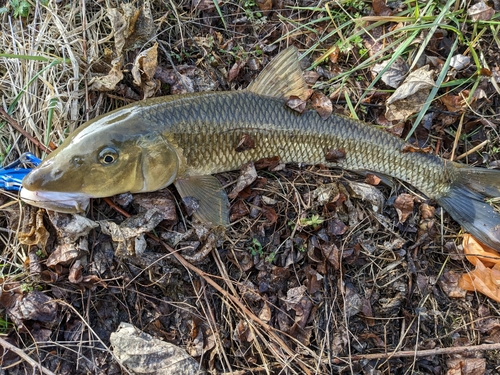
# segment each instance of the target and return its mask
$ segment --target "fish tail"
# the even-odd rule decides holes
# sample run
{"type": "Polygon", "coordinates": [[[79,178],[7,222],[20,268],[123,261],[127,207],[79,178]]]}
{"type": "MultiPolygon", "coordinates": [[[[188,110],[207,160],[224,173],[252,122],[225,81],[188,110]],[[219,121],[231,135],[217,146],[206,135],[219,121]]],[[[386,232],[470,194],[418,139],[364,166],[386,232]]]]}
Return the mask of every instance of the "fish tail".
{"type": "Polygon", "coordinates": [[[456,173],[457,176],[451,185],[447,193],[435,200],[458,222],[461,224],[465,231],[469,233],[483,243],[495,249],[500,250],[500,213],[495,209],[491,203],[491,198],[500,197],[500,171],[482,168],[466,167],[455,163],[456,173]]]}

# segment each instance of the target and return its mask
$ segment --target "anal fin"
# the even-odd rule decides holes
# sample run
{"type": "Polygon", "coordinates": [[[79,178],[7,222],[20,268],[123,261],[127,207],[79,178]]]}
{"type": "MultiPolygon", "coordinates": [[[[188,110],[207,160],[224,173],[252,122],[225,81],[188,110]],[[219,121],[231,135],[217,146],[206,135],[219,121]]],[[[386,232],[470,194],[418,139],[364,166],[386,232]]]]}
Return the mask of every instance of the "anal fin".
{"type": "Polygon", "coordinates": [[[229,203],[227,195],[218,179],[210,175],[203,176],[193,176],[177,179],[175,185],[179,193],[182,198],[189,197],[193,197],[198,202],[199,206],[193,215],[202,222],[209,222],[215,225],[220,225],[225,226],[229,225],[229,203]]]}

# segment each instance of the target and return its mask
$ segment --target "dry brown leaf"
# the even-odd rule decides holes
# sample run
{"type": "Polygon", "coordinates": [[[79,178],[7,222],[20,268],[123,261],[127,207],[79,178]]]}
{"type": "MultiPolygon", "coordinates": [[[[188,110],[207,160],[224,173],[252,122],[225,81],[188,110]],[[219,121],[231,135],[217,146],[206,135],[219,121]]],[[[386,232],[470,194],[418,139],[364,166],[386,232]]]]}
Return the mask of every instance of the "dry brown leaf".
{"type": "Polygon", "coordinates": [[[259,318],[266,323],[270,321],[272,316],[271,309],[268,302],[266,301],[265,301],[260,312],[259,313],[259,318]]]}
{"type": "Polygon", "coordinates": [[[371,173],[367,173],[364,182],[371,185],[376,186],[380,184],[381,180],[381,178],[376,175],[371,173]]]}
{"type": "Polygon", "coordinates": [[[386,4],[385,0],[372,0],[372,5],[375,15],[382,16],[389,16],[393,14],[393,11],[386,4]]]}
{"type": "Polygon", "coordinates": [[[316,83],[320,76],[320,74],[315,71],[307,71],[303,73],[303,77],[305,81],[307,84],[312,86],[316,83]]]}
{"type": "Polygon", "coordinates": [[[97,223],[83,216],[75,214],[75,215],[60,213],[53,211],[48,211],[49,218],[57,233],[58,240],[62,243],[69,243],[77,241],[79,238],[87,236],[92,229],[98,226],[97,223]]]}
{"type": "Polygon", "coordinates": [[[488,77],[492,77],[493,75],[492,71],[486,68],[482,67],[479,72],[479,75],[488,77]]]}
{"type": "Polygon", "coordinates": [[[372,340],[376,346],[380,347],[382,348],[386,346],[386,344],[383,339],[383,338],[376,334],[372,332],[365,332],[367,333],[362,333],[359,337],[363,339],[364,340],[372,340]]]}
{"type": "MultiPolygon", "coordinates": [[[[300,328],[300,332],[298,332],[303,339],[307,339],[302,331],[305,327],[313,306],[312,302],[306,293],[308,287],[302,285],[298,287],[290,288],[287,292],[287,297],[284,301],[286,305],[286,310],[295,310],[295,319],[294,317],[295,324],[291,327],[290,334],[298,328],[300,328]]],[[[297,339],[301,340],[300,338],[297,339]]]]}
{"type": "Polygon", "coordinates": [[[117,57],[121,58],[124,51],[139,47],[154,37],[155,29],[154,21],[152,15],[149,0],[144,0],[142,6],[137,8],[135,4],[122,2],[120,4],[121,9],[115,8],[108,8],[107,13],[113,32],[115,44],[115,52],[117,57]]]}
{"type": "Polygon", "coordinates": [[[182,202],[187,216],[191,216],[196,212],[198,211],[200,206],[199,201],[199,200],[192,196],[185,196],[187,197],[182,197],[182,202]]]}
{"type": "Polygon", "coordinates": [[[306,110],[306,105],[307,105],[306,101],[296,96],[292,96],[287,100],[286,105],[293,110],[301,114],[305,112],[306,110]]]}
{"type": "Polygon", "coordinates": [[[23,298],[23,293],[21,290],[21,286],[19,282],[10,281],[9,279],[0,278],[0,282],[2,286],[2,293],[0,293],[0,307],[7,309],[9,309],[15,305],[19,301],[23,298]]]}
{"type": "Polygon", "coordinates": [[[435,215],[436,209],[436,208],[425,203],[422,203],[420,207],[421,218],[422,220],[433,219],[435,215]]]}
{"type": "Polygon", "coordinates": [[[318,113],[323,120],[326,120],[332,114],[333,110],[333,105],[331,101],[327,96],[320,92],[314,92],[311,97],[311,105],[318,113]]]}
{"type": "MultiPolygon", "coordinates": [[[[399,58],[390,65],[390,67],[383,73],[381,78],[384,83],[389,86],[395,88],[399,87],[404,80],[409,68],[408,64],[401,58],[399,58]]],[[[371,71],[374,76],[376,76],[385,69],[389,61],[384,61],[384,62],[376,64],[371,68],[371,71]]]]}
{"type": "Polygon", "coordinates": [[[372,210],[377,213],[381,212],[383,208],[385,200],[383,195],[380,190],[373,186],[364,183],[360,183],[353,181],[348,181],[348,185],[352,191],[351,196],[355,198],[359,198],[364,201],[368,201],[372,206],[372,210]]]}
{"type": "Polygon", "coordinates": [[[245,251],[239,251],[237,252],[228,252],[228,259],[233,262],[236,266],[244,272],[246,272],[251,269],[254,265],[254,261],[253,258],[249,252],[245,251]]]}
{"type": "Polygon", "coordinates": [[[466,274],[462,275],[459,281],[459,286],[463,289],[469,291],[478,291],[500,303],[500,254],[493,249],[480,243],[469,234],[465,234],[463,241],[464,252],[468,260],[475,265],[475,269],[466,274]]]}
{"type": "Polygon", "coordinates": [[[335,182],[330,184],[320,185],[314,190],[310,193],[306,199],[308,200],[312,198],[315,206],[324,205],[333,202],[337,201],[340,197],[340,193],[338,185],[335,182]]]}
{"type": "MultiPolygon", "coordinates": [[[[158,66],[155,72],[155,78],[160,80],[160,81],[169,85],[171,94],[181,94],[190,93],[195,91],[195,86],[194,81],[196,81],[199,86],[200,82],[198,78],[203,76],[200,69],[198,69],[194,66],[186,65],[176,67],[176,70],[170,69],[165,69],[160,66],[158,66]]],[[[202,91],[207,91],[214,90],[216,86],[206,85],[202,91]]]]}
{"type": "Polygon", "coordinates": [[[249,280],[243,280],[237,285],[241,295],[246,301],[249,301],[254,303],[258,302],[262,300],[262,297],[258,290],[258,288],[249,280]]]}
{"type": "Polygon", "coordinates": [[[68,279],[71,283],[77,284],[83,281],[83,277],[82,272],[83,267],[80,261],[78,259],[71,267],[69,272],[68,279]]]}
{"type": "Polygon", "coordinates": [[[186,350],[188,354],[194,357],[200,357],[204,352],[203,348],[204,346],[204,338],[203,331],[199,325],[193,320],[192,322],[191,339],[192,341],[187,345],[186,350]]]}
{"type": "Polygon", "coordinates": [[[233,204],[232,205],[230,211],[230,222],[233,222],[239,219],[248,215],[249,214],[249,210],[243,200],[240,199],[233,204]]]}
{"type": "Polygon", "coordinates": [[[110,71],[107,75],[93,78],[90,83],[90,90],[101,91],[109,91],[114,90],[117,84],[123,79],[122,64],[122,57],[114,59],[111,63],[112,67],[110,71]]]}
{"type": "Polygon", "coordinates": [[[237,152],[241,152],[256,148],[255,147],[255,142],[252,136],[246,133],[243,133],[238,143],[235,148],[236,153],[237,152]]]}
{"type": "Polygon", "coordinates": [[[284,301],[286,305],[286,309],[289,310],[294,309],[300,302],[305,295],[305,294],[307,290],[306,286],[302,285],[301,286],[288,289],[286,299],[284,299],[284,301]]]}
{"type": "Polygon", "coordinates": [[[448,94],[441,97],[441,100],[443,104],[444,104],[448,111],[452,112],[456,112],[460,113],[464,111],[465,104],[464,97],[460,95],[452,95],[448,94]]]}
{"type": "Polygon", "coordinates": [[[306,273],[307,281],[306,279],[305,284],[307,287],[307,292],[312,295],[319,291],[323,290],[323,278],[324,278],[319,272],[309,265],[309,266],[306,267],[306,273]]]}
{"type": "Polygon", "coordinates": [[[404,120],[414,113],[418,112],[426,102],[430,90],[435,84],[433,77],[434,71],[429,69],[429,65],[427,65],[410,73],[401,86],[399,86],[391,96],[386,101],[387,108],[386,113],[386,117],[389,121],[400,120],[404,120]]]}
{"type": "Polygon", "coordinates": [[[123,78],[123,74],[122,69],[124,58],[123,54],[124,50],[131,49],[136,46],[140,46],[152,38],[153,38],[155,29],[150,7],[149,0],[145,0],[142,7],[136,8],[132,3],[121,3],[121,9],[115,8],[107,8],[107,14],[112,28],[115,45],[115,49],[114,53],[115,57],[111,63],[111,70],[107,75],[93,78],[90,89],[97,91],[109,91],[114,90],[116,86],[123,78]]]}
{"type": "Polygon", "coordinates": [[[336,46],[329,50],[331,51],[329,55],[328,55],[330,62],[336,64],[340,55],[340,47],[336,46]]]}
{"type": "Polygon", "coordinates": [[[487,5],[482,1],[481,1],[477,3],[468,8],[467,13],[472,19],[474,21],[487,21],[491,19],[494,15],[495,14],[495,10],[489,6],[487,5]]]}
{"type": "MultiPolygon", "coordinates": [[[[373,314],[373,312],[370,301],[368,298],[362,298],[362,304],[360,312],[363,314],[363,318],[365,321],[369,326],[373,326],[375,324],[375,320],[373,314]]],[[[378,340],[374,340],[379,346],[383,346],[383,342],[379,337],[375,335],[375,337],[379,339],[378,340]]]]}
{"type": "Polygon", "coordinates": [[[240,70],[245,66],[246,62],[245,60],[240,60],[236,62],[235,62],[231,68],[228,73],[228,79],[227,77],[228,82],[232,82],[239,74],[240,70]]]}
{"type": "Polygon", "coordinates": [[[343,222],[337,218],[334,218],[330,220],[329,219],[327,228],[328,234],[338,236],[342,235],[348,230],[348,226],[343,222]]]}
{"type": "Polygon", "coordinates": [[[142,213],[128,218],[119,225],[111,221],[105,220],[100,221],[99,223],[103,232],[111,236],[116,247],[115,254],[121,256],[140,255],[145,249],[147,244],[144,239],[144,234],[153,230],[164,218],[163,214],[160,209],[154,208],[142,213]]]}
{"type": "Polygon", "coordinates": [[[456,298],[462,298],[466,296],[466,291],[459,286],[459,280],[461,275],[453,271],[446,271],[443,275],[439,280],[439,284],[443,290],[449,297],[456,298]]]}
{"type": "Polygon", "coordinates": [[[52,267],[56,265],[60,265],[67,266],[71,264],[74,260],[79,258],[82,254],[81,250],[86,251],[88,248],[86,239],[82,239],[80,242],[84,244],[82,249],[80,249],[81,245],[79,243],[78,247],[74,242],[68,243],[63,243],[57,246],[56,248],[49,256],[46,263],[48,267],[52,267]]]}
{"type": "Polygon", "coordinates": [[[345,158],[346,154],[345,150],[341,148],[342,149],[330,149],[325,151],[325,160],[328,162],[336,163],[345,158]]]}
{"type": "Polygon", "coordinates": [[[267,206],[263,205],[261,209],[262,209],[262,213],[263,215],[268,221],[270,225],[275,224],[278,218],[278,216],[274,208],[267,206]]]}
{"type": "Polygon", "coordinates": [[[333,266],[334,270],[339,270],[340,268],[340,252],[338,248],[334,243],[330,243],[330,244],[322,246],[321,249],[323,254],[330,264],[333,266]]]}
{"type": "Polygon", "coordinates": [[[254,163],[250,162],[251,163],[244,164],[241,168],[241,172],[236,184],[233,189],[228,195],[229,198],[232,199],[236,198],[240,192],[255,181],[257,177],[256,167],[255,169],[254,163]]]}
{"type": "Polygon", "coordinates": [[[148,193],[134,194],[132,198],[134,206],[138,206],[138,212],[144,212],[156,208],[160,210],[165,224],[172,225],[178,222],[178,218],[175,199],[170,191],[166,189],[148,193]]]}
{"type": "Polygon", "coordinates": [[[31,230],[28,232],[18,234],[18,238],[21,244],[28,245],[39,245],[43,249],[45,248],[47,241],[49,237],[49,233],[46,229],[43,222],[44,209],[38,209],[36,210],[31,210],[28,218],[28,222],[25,226],[31,230]]]}
{"type": "Polygon", "coordinates": [[[485,358],[452,358],[447,361],[448,369],[445,375],[481,375],[485,374],[486,368],[486,362],[485,358]]]}
{"type": "Polygon", "coordinates": [[[274,157],[263,158],[258,160],[254,163],[256,171],[257,170],[259,170],[267,168],[270,170],[272,170],[277,167],[280,163],[280,157],[278,156],[272,156],[274,157]]]}
{"type": "Polygon", "coordinates": [[[351,317],[359,313],[363,307],[363,301],[361,297],[357,291],[352,284],[345,284],[345,292],[344,303],[345,313],[347,317],[351,317]]]}
{"type": "Polygon", "coordinates": [[[109,8],[107,11],[107,16],[110,20],[110,24],[113,30],[115,45],[115,51],[118,57],[121,59],[122,53],[126,38],[130,35],[131,29],[134,28],[129,26],[131,22],[127,20],[137,19],[138,15],[138,9],[132,9],[128,6],[123,9],[123,13],[117,8],[109,8]]]}
{"type": "Polygon", "coordinates": [[[236,329],[234,333],[234,339],[235,339],[241,343],[250,342],[252,342],[255,338],[253,331],[248,325],[247,321],[240,320],[237,325],[236,329]]]}
{"type": "Polygon", "coordinates": [[[58,322],[57,317],[58,313],[57,304],[52,298],[39,291],[32,291],[14,301],[14,304],[7,309],[9,316],[17,326],[21,326],[25,320],[32,320],[48,324],[50,324],[58,322]]]}
{"type": "Polygon", "coordinates": [[[261,11],[267,11],[272,10],[273,6],[273,4],[272,0],[256,0],[256,2],[258,6],[261,11]]]}
{"type": "Polygon", "coordinates": [[[422,148],[409,144],[405,144],[401,150],[404,153],[422,153],[426,154],[428,153],[432,153],[432,148],[429,146],[422,148]]]}
{"type": "Polygon", "coordinates": [[[413,213],[414,204],[414,200],[412,195],[403,193],[398,196],[394,202],[394,206],[397,212],[398,216],[400,222],[403,223],[407,220],[408,216],[413,213]]]}
{"type": "Polygon", "coordinates": [[[141,52],[135,59],[131,72],[136,86],[140,87],[143,92],[143,99],[145,99],[153,96],[158,86],[154,77],[157,65],[158,49],[158,43],[155,43],[152,47],[141,52]]]}
{"type": "Polygon", "coordinates": [[[476,261],[479,260],[487,267],[492,267],[497,264],[500,264],[500,254],[495,250],[481,243],[475,239],[472,235],[468,234],[464,234],[463,239],[463,243],[464,253],[471,264],[476,265],[476,261]]]}
{"type": "MultiPolygon", "coordinates": [[[[217,240],[217,235],[211,232],[210,232],[206,238],[204,243],[200,250],[195,250],[195,253],[188,254],[184,251],[182,251],[182,254],[187,261],[193,264],[198,264],[201,262],[215,249],[217,240]]],[[[203,241],[203,235],[198,234],[200,241],[203,241]]],[[[203,228],[202,230],[207,229],[202,224],[197,228],[203,228]]]]}

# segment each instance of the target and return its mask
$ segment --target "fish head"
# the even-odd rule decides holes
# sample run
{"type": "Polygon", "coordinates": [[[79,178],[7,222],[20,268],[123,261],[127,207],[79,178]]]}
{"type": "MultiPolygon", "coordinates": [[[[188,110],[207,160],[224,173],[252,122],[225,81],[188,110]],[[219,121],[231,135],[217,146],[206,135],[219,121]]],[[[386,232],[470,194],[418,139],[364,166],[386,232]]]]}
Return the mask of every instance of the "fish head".
{"type": "Polygon", "coordinates": [[[80,212],[90,198],[100,198],[128,192],[132,193],[154,191],[169,185],[175,180],[179,166],[179,158],[175,149],[156,129],[145,129],[144,121],[130,115],[116,116],[115,112],[103,123],[102,118],[76,131],[72,134],[36,168],[24,178],[21,198],[30,204],[62,212],[80,212]]]}

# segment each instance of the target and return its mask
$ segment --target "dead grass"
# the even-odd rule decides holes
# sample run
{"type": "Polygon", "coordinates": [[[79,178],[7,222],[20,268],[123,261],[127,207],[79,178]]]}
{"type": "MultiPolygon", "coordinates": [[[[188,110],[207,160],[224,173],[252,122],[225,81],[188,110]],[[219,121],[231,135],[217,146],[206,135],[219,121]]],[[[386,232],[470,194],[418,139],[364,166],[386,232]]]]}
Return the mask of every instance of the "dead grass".
{"type": "MultiPolygon", "coordinates": [[[[129,322],[156,337],[182,347],[213,373],[232,374],[372,373],[403,374],[407,373],[440,374],[455,368],[457,359],[465,363],[484,360],[486,374],[498,371],[499,347],[494,345],[500,334],[500,309],[497,303],[473,293],[454,298],[457,275],[470,267],[460,254],[460,229],[443,211],[426,217],[427,206],[416,196],[415,208],[407,220],[401,224],[393,201],[409,189],[397,182],[391,187],[378,187],[387,201],[381,214],[373,211],[370,204],[354,194],[347,181],[361,181],[360,177],[316,167],[287,166],[282,172],[259,171],[260,181],[251,190],[251,198],[233,201],[243,211],[222,239],[214,242],[209,254],[193,264],[186,262],[210,241],[207,236],[189,232],[189,218],[159,225],[154,232],[164,243],[147,238],[147,253],[118,259],[113,252],[113,241],[98,228],[78,242],[79,258],[47,267],[47,258],[59,247],[54,219],[45,217],[43,224],[50,236],[45,246],[39,245],[43,230],[33,233],[31,246],[19,241],[19,233],[30,232],[30,209],[14,201],[9,193],[1,196],[1,280],[3,296],[0,318],[9,321],[2,338],[24,351],[16,356],[4,352],[2,371],[14,374],[31,373],[33,366],[46,373],[128,373],[115,359],[108,339],[121,321],[129,322]],[[20,303],[27,294],[38,291],[57,302],[57,320],[49,323],[27,318],[13,323],[11,303],[20,303]],[[339,196],[322,205],[312,192],[325,185],[339,186],[339,196]],[[323,220],[316,228],[305,224],[315,214],[323,220]]],[[[162,81],[157,95],[186,90],[186,76],[196,92],[202,88],[233,89],[245,87],[276,51],[292,43],[304,51],[304,66],[317,73],[316,85],[333,99],[335,113],[350,113],[380,126],[386,125],[384,103],[390,89],[369,73],[374,64],[393,56],[414,62],[421,53],[449,62],[447,43],[457,43],[458,50],[468,50],[498,81],[500,52],[498,19],[476,25],[457,12],[461,3],[448,0],[449,12],[435,2],[419,3],[422,18],[411,18],[416,5],[403,3],[392,16],[374,16],[368,3],[281,2],[283,9],[267,14],[251,1],[219,4],[223,23],[213,1],[201,0],[195,9],[190,2],[151,2],[154,37],[140,38],[140,43],[123,54],[124,79],[110,92],[91,89],[93,81],[110,73],[117,48],[105,2],[35,3],[28,18],[12,18],[12,10],[1,15],[0,50],[7,55],[0,62],[2,107],[34,138],[51,149],[85,121],[140,97],[142,91],[132,84],[131,67],[137,53],[151,46],[155,38],[159,44],[159,67],[170,73],[170,81],[162,81]],[[247,62],[230,83],[227,76],[238,60],[247,62]]],[[[392,131],[445,157],[464,155],[466,163],[496,165],[500,145],[497,131],[499,104],[498,85],[486,75],[465,70],[442,76],[445,86],[433,93],[432,112],[423,110],[412,130],[412,120],[397,124],[392,131]],[[469,103],[451,111],[438,98],[466,95],[469,103]]],[[[43,156],[43,152],[4,121],[0,129],[1,160],[11,161],[26,150],[43,156]]],[[[93,220],[122,222],[129,213],[116,213],[105,201],[95,201],[88,216],[93,220]]],[[[220,176],[227,182],[235,181],[237,173],[220,176]]]]}

